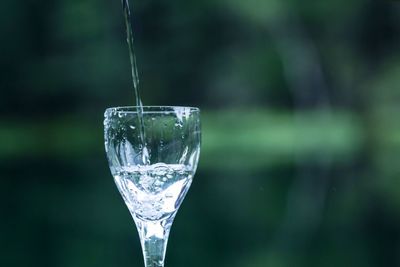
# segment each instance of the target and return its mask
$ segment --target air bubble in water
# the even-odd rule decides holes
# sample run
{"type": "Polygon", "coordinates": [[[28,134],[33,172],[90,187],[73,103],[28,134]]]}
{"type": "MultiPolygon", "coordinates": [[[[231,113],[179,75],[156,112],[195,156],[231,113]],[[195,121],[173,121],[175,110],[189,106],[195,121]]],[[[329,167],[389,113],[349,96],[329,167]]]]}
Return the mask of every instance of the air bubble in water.
{"type": "Polygon", "coordinates": [[[153,165],[144,165],[140,166],[136,165],[127,166],[122,170],[117,173],[114,177],[118,187],[125,197],[124,199],[128,207],[132,207],[131,212],[137,217],[152,220],[156,220],[164,218],[177,210],[190,183],[188,182],[192,179],[192,175],[183,164],[172,164],[158,163],[153,165]]]}
{"type": "Polygon", "coordinates": [[[180,122],[176,123],[175,122],[175,126],[181,128],[183,127],[182,123],[180,122]]]}

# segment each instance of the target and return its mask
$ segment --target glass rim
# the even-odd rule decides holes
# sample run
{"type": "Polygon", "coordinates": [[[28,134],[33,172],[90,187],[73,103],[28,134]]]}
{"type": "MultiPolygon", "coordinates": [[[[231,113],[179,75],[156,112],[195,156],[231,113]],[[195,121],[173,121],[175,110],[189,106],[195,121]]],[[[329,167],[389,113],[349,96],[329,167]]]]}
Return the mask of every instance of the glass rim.
{"type": "MultiPolygon", "coordinates": [[[[143,110],[143,114],[164,113],[176,113],[176,109],[186,109],[190,111],[190,113],[199,113],[200,109],[196,107],[186,106],[155,106],[149,105],[151,106],[142,106],[143,110]]],[[[138,110],[138,106],[118,106],[114,107],[110,107],[105,110],[105,115],[111,112],[127,113],[131,113],[133,114],[138,113],[137,108],[138,110]]]]}

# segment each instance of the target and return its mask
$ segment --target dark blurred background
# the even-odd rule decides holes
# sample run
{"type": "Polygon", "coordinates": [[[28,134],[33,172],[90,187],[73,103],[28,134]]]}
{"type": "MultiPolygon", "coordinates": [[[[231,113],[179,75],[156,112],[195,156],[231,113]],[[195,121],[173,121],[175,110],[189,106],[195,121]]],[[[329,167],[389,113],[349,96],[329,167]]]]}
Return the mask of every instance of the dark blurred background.
{"type": "MultiPolygon", "coordinates": [[[[203,145],[199,168],[194,181],[173,225],[167,252],[166,266],[182,267],[227,266],[231,267],[338,266],[400,266],[400,2],[385,0],[322,1],[262,0],[172,0],[134,0],[133,4],[135,37],[143,103],[149,105],[193,105],[202,108],[203,145]]],[[[143,266],[139,241],[134,224],[113,182],[103,150],[103,111],[109,106],[133,105],[134,100],[121,4],[119,0],[24,0],[0,0],[0,7],[0,219],[0,266],[103,267],[143,266]]]]}

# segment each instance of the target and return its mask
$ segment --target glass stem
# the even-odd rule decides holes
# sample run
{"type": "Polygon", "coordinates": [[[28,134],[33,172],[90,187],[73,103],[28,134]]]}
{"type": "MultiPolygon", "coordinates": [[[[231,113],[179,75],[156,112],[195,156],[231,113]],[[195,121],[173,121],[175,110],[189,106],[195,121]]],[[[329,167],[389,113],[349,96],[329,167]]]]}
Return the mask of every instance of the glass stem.
{"type": "Polygon", "coordinates": [[[135,220],[138,230],[140,238],[144,259],[145,267],[164,267],[164,263],[166,250],[169,234],[173,219],[173,217],[160,221],[145,221],[138,219],[135,220]]]}

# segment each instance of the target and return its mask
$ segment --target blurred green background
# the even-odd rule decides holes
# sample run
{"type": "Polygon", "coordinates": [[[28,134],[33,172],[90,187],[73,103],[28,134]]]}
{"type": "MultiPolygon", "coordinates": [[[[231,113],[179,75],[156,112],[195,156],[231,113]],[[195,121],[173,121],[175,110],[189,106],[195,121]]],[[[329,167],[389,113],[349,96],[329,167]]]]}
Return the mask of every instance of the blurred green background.
{"type": "MultiPolygon", "coordinates": [[[[202,108],[203,145],[199,168],[194,181],[173,225],[167,252],[166,266],[180,267],[227,266],[231,267],[336,266],[400,266],[400,1],[359,0],[347,1],[212,0],[192,1],[139,0],[133,2],[135,36],[143,102],[148,105],[193,105],[202,108]]],[[[0,266],[103,267],[144,266],[136,229],[111,177],[103,149],[103,111],[109,106],[133,105],[134,100],[121,4],[119,0],[24,0],[0,0],[0,197],[0,266]]]]}

